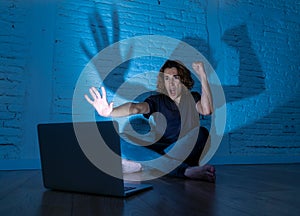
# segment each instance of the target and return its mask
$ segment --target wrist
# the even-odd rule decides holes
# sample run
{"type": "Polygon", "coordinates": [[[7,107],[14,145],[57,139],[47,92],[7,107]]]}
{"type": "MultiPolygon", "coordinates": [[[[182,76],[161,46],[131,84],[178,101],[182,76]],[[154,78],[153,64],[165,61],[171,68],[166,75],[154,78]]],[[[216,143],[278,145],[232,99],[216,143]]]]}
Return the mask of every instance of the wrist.
{"type": "Polygon", "coordinates": [[[199,77],[201,81],[207,81],[207,77],[206,74],[199,74],[199,77]]]}

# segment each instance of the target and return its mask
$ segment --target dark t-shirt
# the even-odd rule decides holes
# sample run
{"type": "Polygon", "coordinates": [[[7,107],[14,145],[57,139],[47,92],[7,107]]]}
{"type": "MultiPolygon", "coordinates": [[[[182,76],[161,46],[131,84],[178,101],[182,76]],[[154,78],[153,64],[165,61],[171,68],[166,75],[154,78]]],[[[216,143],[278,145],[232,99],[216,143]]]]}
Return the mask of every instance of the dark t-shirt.
{"type": "Polygon", "coordinates": [[[177,106],[175,102],[168,96],[164,94],[158,94],[150,96],[144,101],[149,104],[150,112],[144,115],[144,117],[148,118],[152,115],[154,119],[156,134],[157,132],[157,136],[161,137],[158,142],[166,144],[171,144],[175,142],[180,136],[184,136],[187,132],[194,128],[199,126],[199,114],[196,109],[196,103],[201,99],[201,95],[197,92],[183,92],[181,98],[179,105],[177,106]],[[166,122],[166,129],[164,126],[166,122]]]}

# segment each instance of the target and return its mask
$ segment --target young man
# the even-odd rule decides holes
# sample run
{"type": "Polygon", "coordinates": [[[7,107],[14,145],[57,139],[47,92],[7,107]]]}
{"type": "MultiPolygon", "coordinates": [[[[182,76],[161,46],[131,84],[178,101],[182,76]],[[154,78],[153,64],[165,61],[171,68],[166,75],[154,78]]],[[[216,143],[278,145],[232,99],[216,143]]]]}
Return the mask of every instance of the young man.
{"type": "MultiPolygon", "coordinates": [[[[147,97],[144,102],[136,103],[129,102],[114,108],[112,103],[108,103],[106,97],[106,90],[101,87],[102,95],[93,87],[89,89],[92,99],[85,95],[86,100],[95,108],[99,115],[106,117],[119,117],[137,114],[142,114],[147,118],[153,115],[156,127],[156,133],[159,138],[157,142],[146,147],[156,152],[163,155],[174,143],[188,135],[190,131],[199,130],[195,145],[188,156],[182,162],[177,168],[169,173],[174,176],[215,182],[215,168],[210,165],[198,166],[199,159],[208,137],[208,132],[204,127],[200,127],[199,122],[199,114],[204,115],[209,115],[213,112],[212,97],[204,67],[203,62],[195,62],[192,66],[201,81],[201,95],[197,92],[191,92],[194,82],[191,76],[191,72],[181,63],[177,61],[167,60],[161,68],[158,76],[157,87],[157,94],[147,97]],[[167,125],[162,127],[162,118],[156,115],[157,112],[161,113],[165,118],[167,125]]],[[[136,167],[136,171],[140,169],[140,165],[124,159],[123,163],[126,165],[136,167]]]]}

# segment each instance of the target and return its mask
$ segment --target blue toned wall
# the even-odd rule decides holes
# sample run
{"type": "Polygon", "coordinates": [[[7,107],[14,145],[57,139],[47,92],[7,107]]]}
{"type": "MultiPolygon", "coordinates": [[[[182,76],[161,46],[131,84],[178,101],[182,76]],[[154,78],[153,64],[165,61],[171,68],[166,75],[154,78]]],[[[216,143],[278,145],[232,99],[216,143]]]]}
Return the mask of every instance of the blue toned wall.
{"type": "MultiPolygon", "coordinates": [[[[300,6],[297,0],[278,1],[264,0],[236,0],[194,1],[167,0],[97,1],[18,1],[9,0],[0,2],[0,102],[0,169],[39,168],[39,152],[37,140],[36,125],[41,122],[60,122],[72,120],[72,98],[76,83],[82,71],[92,57],[106,47],[121,40],[143,35],[161,35],[184,41],[195,48],[206,57],[216,72],[222,84],[226,99],[227,120],[223,141],[210,163],[221,164],[264,163],[281,163],[300,162],[299,104],[300,34],[300,6]]],[[[151,57],[125,61],[104,80],[108,89],[109,99],[113,98],[118,87],[129,78],[138,74],[145,70],[158,70],[164,60],[160,58],[151,57]]],[[[139,84],[153,87],[153,80],[143,77],[139,84]]],[[[130,55],[130,51],[124,51],[112,58],[124,58],[124,55],[130,55]]],[[[209,125],[211,119],[207,118],[202,121],[204,125],[209,125]]],[[[133,120],[135,127],[140,128],[139,121],[133,120]]],[[[124,95],[118,95],[125,100],[124,95]]]]}

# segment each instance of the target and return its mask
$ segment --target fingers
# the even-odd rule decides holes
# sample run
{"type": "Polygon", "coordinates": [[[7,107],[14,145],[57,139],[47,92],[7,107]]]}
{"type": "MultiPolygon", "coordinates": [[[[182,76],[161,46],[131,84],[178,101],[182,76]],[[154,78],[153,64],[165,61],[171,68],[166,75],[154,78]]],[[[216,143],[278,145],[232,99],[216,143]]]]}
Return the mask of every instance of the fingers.
{"type": "Polygon", "coordinates": [[[193,68],[197,75],[201,77],[200,78],[201,80],[206,78],[207,76],[204,68],[204,64],[201,62],[194,62],[192,65],[193,68]]]}
{"type": "Polygon", "coordinates": [[[203,62],[194,62],[192,65],[193,69],[196,70],[203,69],[204,67],[204,66],[203,62]]]}
{"type": "MultiPolygon", "coordinates": [[[[95,87],[91,87],[89,90],[89,91],[91,95],[94,100],[98,99],[102,99],[106,100],[106,91],[104,87],[101,87],[102,94],[102,98],[99,92],[95,87]]],[[[89,97],[85,96],[88,101],[87,97],[88,98],[89,97]]],[[[89,101],[91,101],[90,99],[89,101]]]]}
{"type": "MultiPolygon", "coordinates": [[[[94,87],[91,87],[89,90],[90,96],[91,94],[92,100],[88,95],[84,95],[85,99],[91,104],[92,104],[97,100],[103,99],[105,101],[107,100],[106,95],[106,91],[104,87],[101,87],[102,95],[102,97],[98,90],[94,87]]],[[[110,107],[114,106],[113,105],[111,102],[110,107]]]]}
{"type": "Polygon", "coordinates": [[[93,104],[93,101],[88,97],[89,96],[85,94],[84,96],[85,98],[88,102],[88,103],[93,104]]]}
{"type": "Polygon", "coordinates": [[[95,98],[101,98],[101,96],[99,92],[95,87],[91,87],[90,90],[90,92],[93,92],[91,94],[95,96],[95,98]]]}
{"type": "Polygon", "coordinates": [[[97,92],[99,92],[93,87],[92,86],[89,90],[90,94],[95,101],[98,97],[96,93],[97,92]]]}
{"type": "Polygon", "coordinates": [[[194,61],[192,65],[203,65],[203,62],[199,61],[195,62],[194,61]]]}
{"type": "MultiPolygon", "coordinates": [[[[106,101],[106,91],[104,87],[101,87],[102,94],[102,98],[106,101]]],[[[99,97],[100,95],[98,91],[99,97]]]]}

